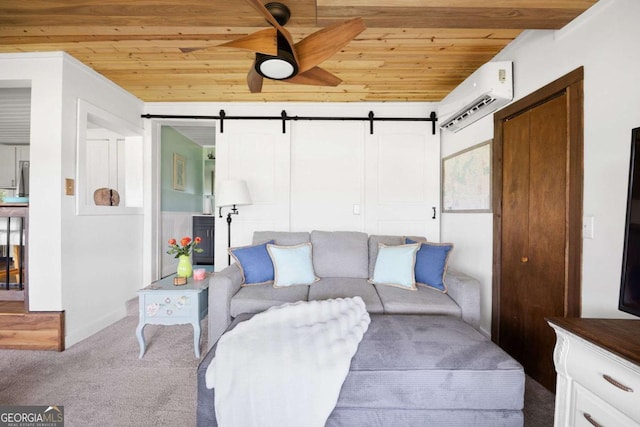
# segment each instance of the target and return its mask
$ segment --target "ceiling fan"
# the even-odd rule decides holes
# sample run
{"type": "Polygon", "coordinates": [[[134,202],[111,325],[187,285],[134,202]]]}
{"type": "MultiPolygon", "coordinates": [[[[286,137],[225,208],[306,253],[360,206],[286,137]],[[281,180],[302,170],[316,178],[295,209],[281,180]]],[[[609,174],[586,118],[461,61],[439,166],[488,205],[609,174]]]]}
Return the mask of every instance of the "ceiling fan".
{"type": "Polygon", "coordinates": [[[247,78],[248,87],[252,93],[258,93],[262,91],[263,78],[299,84],[326,86],[337,86],[343,80],[318,66],[345,46],[366,28],[362,18],[356,18],[329,26],[313,33],[295,44],[291,35],[284,27],[291,15],[288,7],[282,3],[272,2],[264,5],[260,0],[246,0],[250,5],[263,15],[272,28],[261,30],[244,37],[225,43],[219,46],[247,49],[256,53],[255,60],[248,73],[247,78]]]}

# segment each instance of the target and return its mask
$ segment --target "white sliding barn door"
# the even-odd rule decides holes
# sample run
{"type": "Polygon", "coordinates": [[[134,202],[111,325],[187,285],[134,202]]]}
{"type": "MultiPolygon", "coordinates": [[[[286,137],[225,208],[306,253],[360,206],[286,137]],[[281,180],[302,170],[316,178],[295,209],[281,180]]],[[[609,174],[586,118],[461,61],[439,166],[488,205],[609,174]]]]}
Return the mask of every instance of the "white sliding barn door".
{"type": "Polygon", "coordinates": [[[374,135],[367,134],[366,143],[366,204],[365,208],[366,231],[371,234],[417,235],[425,236],[432,241],[440,241],[440,136],[431,134],[431,124],[419,122],[384,122],[375,124],[374,135]],[[437,218],[433,219],[434,207],[437,218]]]}
{"type": "MultiPolygon", "coordinates": [[[[231,246],[247,245],[251,243],[253,232],[257,230],[289,230],[289,168],[290,135],[282,133],[281,123],[277,121],[243,121],[225,121],[223,134],[217,127],[216,144],[216,187],[224,179],[241,179],[246,180],[253,204],[248,206],[239,206],[239,215],[232,215],[231,246]]],[[[227,226],[226,217],[230,208],[222,208],[223,218],[217,218],[218,211],[216,207],[215,242],[215,269],[219,270],[227,266],[227,226]]]]}
{"type": "MultiPolygon", "coordinates": [[[[239,207],[240,214],[232,217],[232,246],[250,244],[254,230],[306,231],[317,230],[348,230],[379,234],[422,235],[433,241],[439,241],[440,207],[440,148],[438,135],[431,135],[431,124],[422,122],[376,122],[373,135],[369,135],[369,122],[343,121],[294,121],[287,123],[287,132],[283,134],[281,121],[225,121],[224,133],[217,133],[216,182],[226,179],[245,179],[254,204],[239,207]],[[432,219],[434,206],[438,214],[432,219]]],[[[216,271],[227,266],[227,230],[226,215],[229,208],[223,208],[223,218],[216,218],[216,271]]]]}
{"type": "Polygon", "coordinates": [[[332,230],[344,230],[361,231],[364,227],[362,208],[364,194],[364,124],[360,122],[338,122],[309,121],[292,123],[291,166],[291,231],[332,230]]]}

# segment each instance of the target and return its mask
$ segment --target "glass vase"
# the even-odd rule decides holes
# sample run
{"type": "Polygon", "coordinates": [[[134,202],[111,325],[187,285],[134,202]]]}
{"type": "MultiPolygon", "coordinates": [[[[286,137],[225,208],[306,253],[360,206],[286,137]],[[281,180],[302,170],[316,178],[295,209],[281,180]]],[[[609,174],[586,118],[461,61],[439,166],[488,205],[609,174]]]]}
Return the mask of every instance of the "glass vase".
{"type": "Polygon", "coordinates": [[[185,278],[191,277],[193,270],[191,262],[189,255],[180,255],[178,264],[177,269],[177,276],[180,277],[187,277],[185,278]]]}

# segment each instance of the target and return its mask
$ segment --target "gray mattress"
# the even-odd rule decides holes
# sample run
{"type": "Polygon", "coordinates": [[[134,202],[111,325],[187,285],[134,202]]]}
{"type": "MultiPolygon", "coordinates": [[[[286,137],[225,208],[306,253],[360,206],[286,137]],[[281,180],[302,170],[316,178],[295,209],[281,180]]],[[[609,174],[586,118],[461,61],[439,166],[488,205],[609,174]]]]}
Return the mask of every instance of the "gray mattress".
{"type": "MultiPolygon", "coordinates": [[[[370,326],[352,360],[350,371],[344,383],[336,406],[328,421],[327,426],[519,426],[523,426],[524,372],[522,366],[489,340],[459,318],[444,316],[410,315],[372,315],[370,326]]],[[[205,389],[204,375],[215,351],[215,345],[198,367],[198,405],[197,410],[198,426],[216,426],[214,404],[214,390],[205,389]]],[[[235,320],[231,328],[247,316],[235,320]]]]}

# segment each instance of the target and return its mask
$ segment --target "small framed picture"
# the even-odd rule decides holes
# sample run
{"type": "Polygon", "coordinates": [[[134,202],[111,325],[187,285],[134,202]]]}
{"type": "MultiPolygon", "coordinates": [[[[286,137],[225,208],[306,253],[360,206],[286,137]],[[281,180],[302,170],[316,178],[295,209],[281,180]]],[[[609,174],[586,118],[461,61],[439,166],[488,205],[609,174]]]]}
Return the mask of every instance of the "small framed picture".
{"type": "Polygon", "coordinates": [[[186,182],[186,159],[182,156],[178,154],[174,153],[173,156],[173,188],[176,190],[185,190],[186,182]]]}

